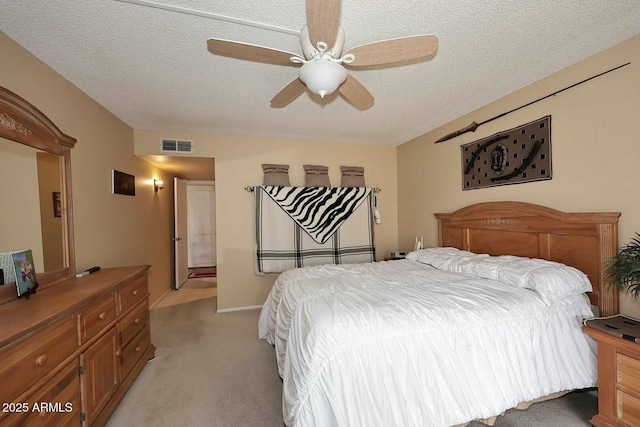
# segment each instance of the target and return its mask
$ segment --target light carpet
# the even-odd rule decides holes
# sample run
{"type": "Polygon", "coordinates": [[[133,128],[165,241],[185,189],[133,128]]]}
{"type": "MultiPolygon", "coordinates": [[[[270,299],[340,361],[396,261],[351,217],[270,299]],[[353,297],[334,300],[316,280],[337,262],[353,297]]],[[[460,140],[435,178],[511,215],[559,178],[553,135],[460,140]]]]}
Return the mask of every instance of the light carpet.
{"type": "Polygon", "coordinates": [[[150,426],[194,427],[199,426],[282,426],[281,403],[282,382],[278,376],[273,348],[257,338],[257,328],[258,310],[216,314],[216,298],[208,298],[197,301],[151,310],[152,343],[157,347],[155,359],[147,365],[129,391],[107,425],[111,427],[150,426]]]}
{"type": "Polygon", "coordinates": [[[207,298],[212,298],[217,296],[217,278],[213,277],[208,278],[195,278],[189,279],[181,286],[179,290],[171,290],[154,305],[153,309],[157,309],[190,302],[196,301],[207,298]]]}
{"type": "MultiPolygon", "coordinates": [[[[111,427],[148,426],[152,427],[173,426],[186,427],[213,426],[282,427],[281,397],[282,383],[277,373],[274,351],[271,346],[257,338],[258,310],[217,314],[215,297],[156,309],[151,311],[152,341],[157,347],[156,358],[148,364],[127,394],[107,425],[111,427]]],[[[558,399],[533,405],[526,411],[511,410],[497,420],[495,427],[578,427],[589,426],[588,420],[597,412],[597,399],[593,393],[575,392],[558,399]]],[[[473,422],[469,427],[481,427],[481,423],[473,422]]]]}

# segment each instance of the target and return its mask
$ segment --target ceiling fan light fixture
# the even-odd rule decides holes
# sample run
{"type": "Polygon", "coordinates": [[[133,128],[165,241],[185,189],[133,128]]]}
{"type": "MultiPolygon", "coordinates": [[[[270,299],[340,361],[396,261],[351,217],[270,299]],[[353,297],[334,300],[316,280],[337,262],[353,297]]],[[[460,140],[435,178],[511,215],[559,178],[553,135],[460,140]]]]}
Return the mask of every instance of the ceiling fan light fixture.
{"type": "Polygon", "coordinates": [[[287,106],[307,89],[323,98],[339,89],[340,95],[352,105],[362,111],[374,106],[374,96],[352,75],[348,74],[343,64],[352,69],[368,69],[394,67],[425,61],[433,58],[438,49],[438,38],[434,35],[420,35],[383,40],[355,47],[343,54],[345,39],[345,33],[339,23],[341,4],[341,0],[306,0],[307,23],[300,32],[301,54],[241,42],[212,38],[207,41],[208,50],[213,54],[245,60],[267,63],[284,66],[300,66],[298,77],[278,92],[271,100],[271,108],[281,108],[287,106]]]}
{"type": "Polygon", "coordinates": [[[299,78],[307,87],[310,91],[318,95],[322,98],[327,95],[332,93],[347,79],[347,72],[341,64],[330,60],[320,59],[308,62],[301,67],[299,71],[299,78]]]}

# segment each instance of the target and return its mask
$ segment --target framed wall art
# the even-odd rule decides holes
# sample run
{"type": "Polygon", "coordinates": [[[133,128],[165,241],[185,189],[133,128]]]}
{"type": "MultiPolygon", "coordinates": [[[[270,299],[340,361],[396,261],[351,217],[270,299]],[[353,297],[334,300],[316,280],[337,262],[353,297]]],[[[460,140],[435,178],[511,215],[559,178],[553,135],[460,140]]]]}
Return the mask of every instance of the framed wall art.
{"type": "Polygon", "coordinates": [[[124,195],[135,196],[135,176],[122,172],[116,170],[112,170],[112,194],[120,194],[124,195]]]}
{"type": "Polygon", "coordinates": [[[62,216],[61,212],[62,210],[61,193],[59,192],[54,192],[52,193],[53,205],[53,209],[54,217],[60,217],[62,216]]]}
{"type": "Polygon", "coordinates": [[[551,116],[547,116],[528,123],[461,146],[462,170],[462,189],[466,190],[552,179],[551,156],[551,116]]]}

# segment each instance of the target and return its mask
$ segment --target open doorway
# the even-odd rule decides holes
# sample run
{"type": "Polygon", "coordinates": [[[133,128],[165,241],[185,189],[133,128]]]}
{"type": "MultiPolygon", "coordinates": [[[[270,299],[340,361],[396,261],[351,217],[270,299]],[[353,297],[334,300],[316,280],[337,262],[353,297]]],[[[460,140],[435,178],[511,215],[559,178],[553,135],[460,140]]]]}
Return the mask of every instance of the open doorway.
{"type": "Polygon", "coordinates": [[[179,289],[190,279],[216,278],[217,274],[216,249],[215,193],[215,182],[203,180],[187,180],[174,177],[174,239],[175,289],[179,289]]]}
{"type": "Polygon", "coordinates": [[[175,290],[181,291],[165,297],[166,301],[160,301],[159,306],[175,305],[202,299],[217,297],[217,278],[215,206],[215,182],[211,180],[186,180],[175,177],[174,182],[174,206],[175,234],[174,238],[175,290]]]}
{"type": "Polygon", "coordinates": [[[173,175],[174,219],[174,234],[173,238],[174,248],[173,259],[167,261],[174,265],[174,278],[173,289],[180,291],[167,294],[154,308],[160,308],[207,298],[217,299],[217,273],[215,209],[215,158],[198,158],[182,156],[141,156],[164,171],[173,175]]]}

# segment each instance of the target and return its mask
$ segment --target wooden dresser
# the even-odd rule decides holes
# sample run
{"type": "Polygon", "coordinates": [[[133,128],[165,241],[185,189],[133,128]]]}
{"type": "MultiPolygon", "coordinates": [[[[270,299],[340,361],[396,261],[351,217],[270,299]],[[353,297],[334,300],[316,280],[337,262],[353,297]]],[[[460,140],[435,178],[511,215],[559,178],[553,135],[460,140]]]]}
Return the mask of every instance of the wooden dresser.
{"type": "Polygon", "coordinates": [[[73,278],[38,292],[28,300],[20,299],[0,305],[0,426],[103,426],[149,359],[153,357],[155,348],[150,342],[150,333],[147,274],[148,265],[105,269],[81,278],[73,278]]]}
{"type": "Polygon", "coordinates": [[[600,427],[607,426],[633,427],[640,426],[640,344],[614,336],[584,325],[583,330],[598,342],[598,413],[590,421],[592,425],[600,427]]]}

